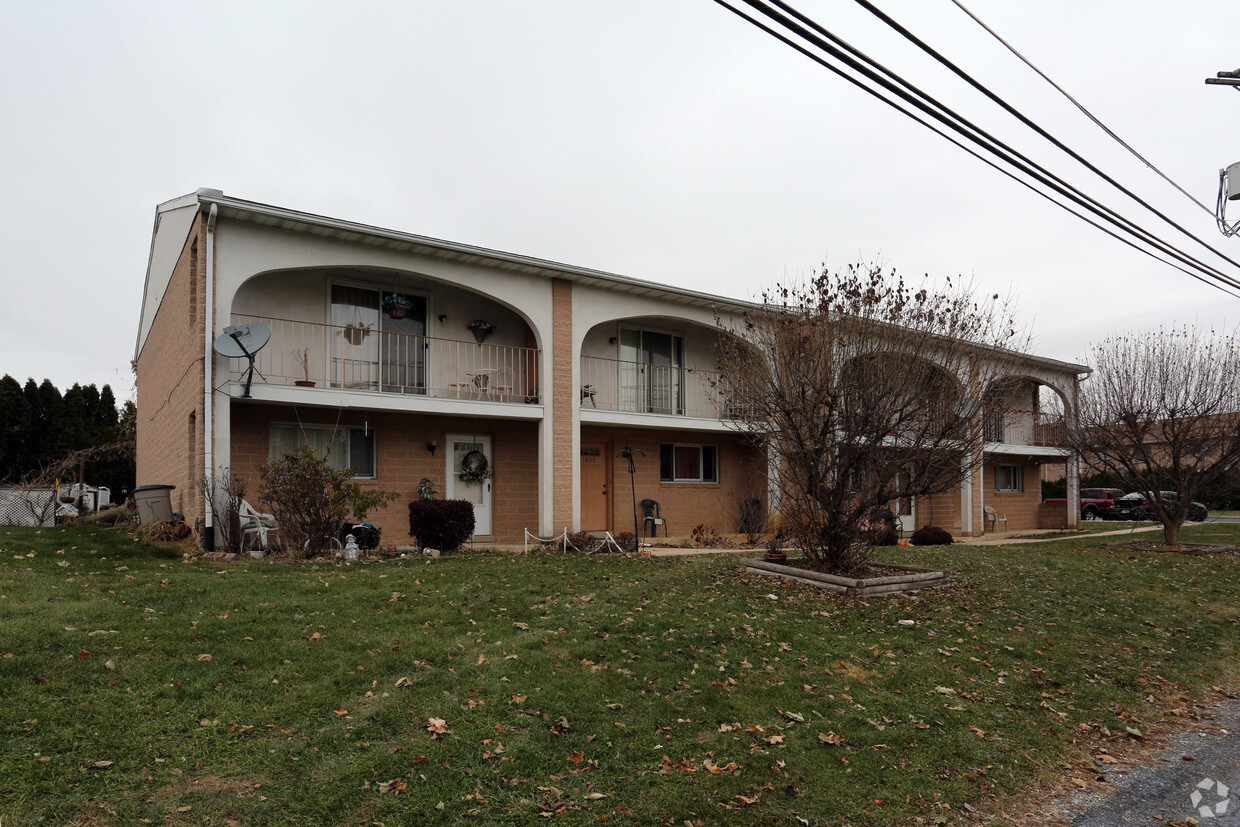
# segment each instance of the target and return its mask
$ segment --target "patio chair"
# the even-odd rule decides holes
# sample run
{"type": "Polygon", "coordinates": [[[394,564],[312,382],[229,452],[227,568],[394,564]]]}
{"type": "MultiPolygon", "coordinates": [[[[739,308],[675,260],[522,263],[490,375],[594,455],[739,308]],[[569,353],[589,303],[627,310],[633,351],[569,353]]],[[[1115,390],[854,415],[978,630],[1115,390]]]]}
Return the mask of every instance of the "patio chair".
{"type": "Polygon", "coordinates": [[[1006,531],[1007,520],[1006,516],[1003,512],[998,512],[991,506],[984,506],[984,519],[992,526],[992,530],[998,530],[997,527],[1000,522],[1004,523],[1006,531]]]}
{"type": "Polygon", "coordinates": [[[512,394],[514,386],[513,372],[511,368],[501,368],[496,371],[494,388],[500,401],[506,401],[507,397],[512,394]]]}
{"type": "Polygon", "coordinates": [[[641,504],[644,511],[644,522],[646,526],[649,537],[657,536],[657,527],[661,524],[664,528],[666,538],[668,535],[668,526],[666,521],[661,515],[659,503],[652,499],[642,499],[641,504]]]}
{"type": "Polygon", "coordinates": [[[257,536],[259,547],[265,552],[268,548],[268,534],[274,532],[279,532],[279,526],[274,515],[258,512],[247,500],[242,500],[238,509],[239,525],[241,536],[240,550],[244,553],[249,539],[257,536]]]}

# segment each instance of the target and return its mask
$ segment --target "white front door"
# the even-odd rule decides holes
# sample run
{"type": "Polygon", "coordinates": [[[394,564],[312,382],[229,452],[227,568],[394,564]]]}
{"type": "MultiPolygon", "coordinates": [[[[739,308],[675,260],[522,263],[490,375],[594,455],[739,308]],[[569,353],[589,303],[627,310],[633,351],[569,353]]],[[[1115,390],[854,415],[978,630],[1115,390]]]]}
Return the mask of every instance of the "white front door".
{"type": "Polygon", "coordinates": [[[475,535],[488,536],[492,533],[492,481],[489,473],[491,469],[491,437],[486,435],[471,435],[449,434],[447,438],[448,444],[445,495],[446,499],[461,499],[473,503],[475,515],[475,535]],[[485,479],[476,481],[461,478],[462,473],[474,472],[483,467],[488,471],[485,479]],[[486,464],[480,465],[479,456],[486,464]]]}
{"type": "MultiPolygon", "coordinates": [[[[901,493],[896,502],[896,513],[905,534],[910,534],[916,530],[916,499],[912,495],[901,493]]],[[[899,489],[903,492],[908,490],[911,476],[910,472],[901,472],[898,478],[899,489]]]]}

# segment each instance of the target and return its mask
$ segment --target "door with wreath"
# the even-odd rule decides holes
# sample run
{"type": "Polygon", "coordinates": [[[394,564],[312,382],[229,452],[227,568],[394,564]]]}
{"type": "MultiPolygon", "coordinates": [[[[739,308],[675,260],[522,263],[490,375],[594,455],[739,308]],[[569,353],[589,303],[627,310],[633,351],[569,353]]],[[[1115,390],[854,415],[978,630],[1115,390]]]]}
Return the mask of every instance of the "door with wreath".
{"type": "Polygon", "coordinates": [[[491,436],[451,434],[447,436],[449,449],[446,453],[447,464],[445,494],[446,498],[466,500],[473,504],[475,515],[475,536],[489,536],[492,532],[492,491],[491,436]]]}

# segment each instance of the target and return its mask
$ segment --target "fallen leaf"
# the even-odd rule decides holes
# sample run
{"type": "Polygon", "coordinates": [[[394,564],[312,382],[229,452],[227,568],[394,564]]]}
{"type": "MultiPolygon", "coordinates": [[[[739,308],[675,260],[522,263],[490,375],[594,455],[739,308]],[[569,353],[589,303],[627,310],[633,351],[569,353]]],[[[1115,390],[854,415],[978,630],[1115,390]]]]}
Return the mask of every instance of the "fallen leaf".
{"type": "Polygon", "coordinates": [[[836,746],[840,746],[845,744],[847,740],[832,731],[825,734],[823,733],[818,733],[818,740],[822,743],[836,746]]]}
{"type": "Polygon", "coordinates": [[[587,800],[598,800],[608,798],[607,794],[600,793],[596,792],[585,794],[584,798],[587,800]]]}
{"type": "Polygon", "coordinates": [[[398,777],[385,782],[381,782],[378,786],[378,790],[380,794],[398,794],[407,788],[407,783],[398,777]]]}
{"type": "Polygon", "coordinates": [[[200,654],[195,657],[198,662],[210,662],[212,659],[212,655],[208,654],[200,654]]]}
{"type": "Polygon", "coordinates": [[[349,710],[343,707],[335,711],[335,713],[338,717],[342,717],[349,714],[349,710]]]}
{"type": "Polygon", "coordinates": [[[89,769],[96,770],[106,770],[114,765],[114,761],[110,760],[100,760],[92,763],[89,767],[89,769]]]}
{"type": "Polygon", "coordinates": [[[413,681],[408,677],[400,677],[395,683],[395,687],[400,688],[413,685],[413,681]]]}
{"type": "Polygon", "coordinates": [[[580,751],[574,751],[567,754],[567,760],[575,764],[580,764],[584,759],[584,754],[580,751]]]}
{"type": "Polygon", "coordinates": [[[447,734],[452,734],[452,730],[447,725],[445,719],[431,717],[427,719],[426,729],[434,735],[441,736],[447,734]]]}

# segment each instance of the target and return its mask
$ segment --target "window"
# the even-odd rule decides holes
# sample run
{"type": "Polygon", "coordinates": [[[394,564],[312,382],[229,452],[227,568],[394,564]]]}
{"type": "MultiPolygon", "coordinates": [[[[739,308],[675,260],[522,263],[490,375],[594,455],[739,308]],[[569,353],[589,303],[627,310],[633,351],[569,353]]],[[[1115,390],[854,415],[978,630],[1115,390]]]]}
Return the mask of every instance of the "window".
{"type": "Polygon", "coordinates": [[[714,483],[718,482],[717,447],[708,445],[695,445],[661,444],[660,449],[661,482],[703,482],[714,483]]]}
{"type": "Polygon", "coordinates": [[[313,426],[289,424],[271,424],[269,454],[273,459],[304,444],[309,446],[328,461],[329,466],[335,469],[351,468],[357,477],[376,478],[375,433],[374,429],[342,428],[333,429],[329,426],[313,426]]]}
{"type": "Polygon", "coordinates": [[[995,465],[995,492],[1021,493],[1023,489],[1022,480],[1022,469],[1020,465],[995,465]]]}
{"type": "Polygon", "coordinates": [[[619,339],[620,401],[622,410],[684,415],[682,395],[684,358],[683,337],[670,333],[622,328],[619,339]]]}

